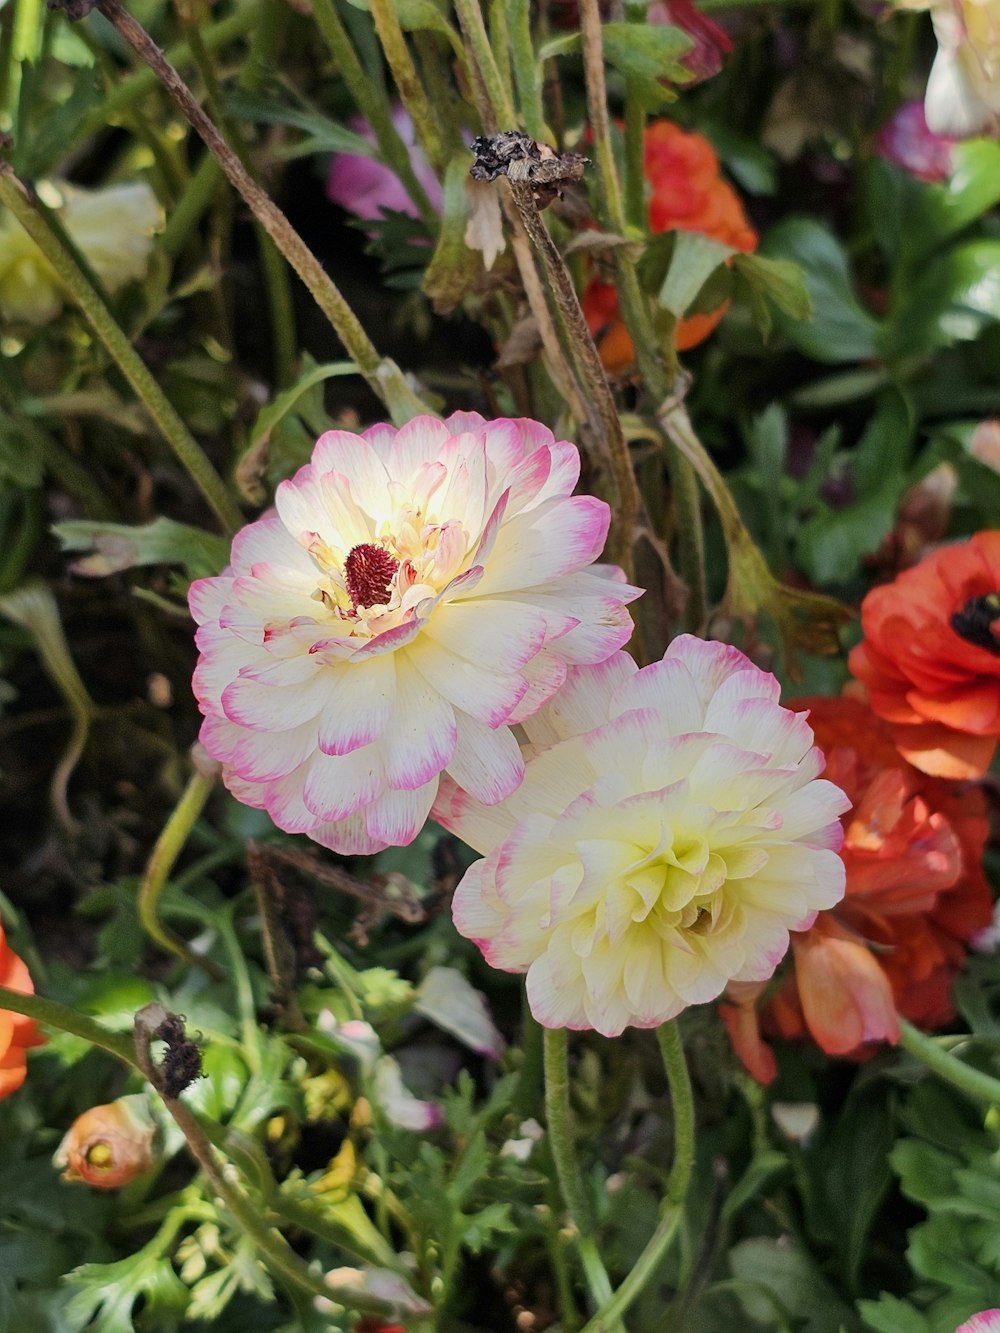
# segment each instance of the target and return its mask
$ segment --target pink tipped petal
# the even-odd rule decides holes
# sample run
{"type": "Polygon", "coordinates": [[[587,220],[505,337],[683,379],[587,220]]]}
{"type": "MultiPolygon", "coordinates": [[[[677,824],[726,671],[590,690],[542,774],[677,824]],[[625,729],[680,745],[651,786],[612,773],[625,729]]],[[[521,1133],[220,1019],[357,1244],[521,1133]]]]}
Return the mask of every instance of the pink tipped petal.
{"type": "Polygon", "coordinates": [[[440,773],[451,760],[456,745],[457,729],[453,708],[407,660],[398,664],[395,710],[392,719],[379,744],[388,784],[396,789],[411,789],[422,786],[440,773]]]}
{"type": "Polygon", "coordinates": [[[418,835],[429,815],[438,787],[438,781],[436,777],[423,786],[412,790],[384,790],[365,810],[366,828],[373,838],[382,840],[388,845],[407,845],[418,835]]]}
{"type": "Polygon", "coordinates": [[[316,823],[334,822],[345,818],[372,802],[384,788],[385,776],[377,747],[369,746],[340,757],[315,753],[310,761],[302,793],[303,802],[313,815],[316,823]]]}
{"type": "Polygon", "coordinates": [[[457,739],[454,753],[448,765],[448,772],[455,782],[477,800],[492,806],[512,793],[521,782],[525,770],[519,747],[510,730],[504,727],[494,731],[466,713],[458,712],[456,716],[457,728],[457,739]]]}
{"type": "Polygon", "coordinates": [[[431,687],[452,705],[492,727],[501,726],[527,691],[527,682],[517,673],[504,673],[473,665],[439,647],[426,635],[411,650],[410,660],[431,687]]]}
{"type": "Polygon", "coordinates": [[[314,675],[310,680],[290,689],[267,685],[245,678],[239,678],[226,687],[222,695],[222,704],[226,715],[231,721],[254,730],[276,732],[292,729],[317,717],[325,705],[329,691],[329,684],[322,675],[314,675]]]}
{"type": "Polygon", "coordinates": [[[358,665],[346,665],[338,671],[336,681],[330,690],[330,696],[319,718],[318,745],[323,752],[330,755],[347,754],[378,739],[386,729],[395,704],[396,670],[394,655],[386,654],[358,665]]]}
{"type": "Polygon", "coordinates": [[[516,672],[537,657],[547,637],[548,627],[543,616],[536,612],[527,614],[519,608],[509,607],[502,602],[450,602],[438,608],[427,629],[428,635],[447,652],[476,664],[502,672],[516,672]]]}
{"type": "Polygon", "coordinates": [[[449,438],[451,433],[445,423],[429,416],[417,416],[399,430],[392,441],[385,461],[388,474],[393,480],[406,483],[422,464],[436,461],[439,451],[449,438]]]}
{"type": "Polygon", "coordinates": [[[604,502],[591,497],[576,497],[553,501],[528,515],[516,517],[501,528],[480,591],[481,595],[511,591],[517,588],[541,584],[560,577],[596,559],[604,545],[610,520],[610,510],[604,502]]]}

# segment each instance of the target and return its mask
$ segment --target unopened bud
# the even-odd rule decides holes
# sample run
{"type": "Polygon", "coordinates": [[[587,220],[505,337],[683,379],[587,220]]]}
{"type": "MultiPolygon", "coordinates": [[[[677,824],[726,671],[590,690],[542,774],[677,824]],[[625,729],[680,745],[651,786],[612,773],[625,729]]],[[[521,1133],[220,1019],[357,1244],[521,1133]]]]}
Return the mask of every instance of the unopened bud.
{"type": "Polygon", "coordinates": [[[145,1095],[130,1095],[89,1109],[78,1117],[67,1132],[53,1158],[53,1164],[63,1171],[62,1179],[69,1181],[82,1181],[97,1189],[116,1189],[145,1173],[153,1164],[156,1127],[150,1115],[145,1095]]]}

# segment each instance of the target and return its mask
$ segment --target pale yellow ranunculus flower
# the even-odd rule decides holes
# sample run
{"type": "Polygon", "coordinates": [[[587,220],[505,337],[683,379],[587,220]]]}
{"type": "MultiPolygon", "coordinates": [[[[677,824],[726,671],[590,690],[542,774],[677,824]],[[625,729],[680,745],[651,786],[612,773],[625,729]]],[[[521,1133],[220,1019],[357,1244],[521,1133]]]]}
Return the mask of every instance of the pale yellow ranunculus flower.
{"type": "MultiPolygon", "coordinates": [[[[144,182],[130,182],[92,191],[66,185],[49,186],[63,201],[58,213],[62,225],[110,294],[145,274],[154,233],[163,226],[163,212],[150,187],[144,182]]],[[[63,287],[47,258],[13,217],[0,213],[0,317],[4,322],[39,326],[54,318],[63,306],[63,287]]]]}
{"type": "Polygon", "coordinates": [[[895,0],[899,8],[930,10],[939,49],[931,70],[925,95],[925,116],[928,126],[934,133],[965,137],[979,134],[1000,132],[1000,0],[895,0]]]}

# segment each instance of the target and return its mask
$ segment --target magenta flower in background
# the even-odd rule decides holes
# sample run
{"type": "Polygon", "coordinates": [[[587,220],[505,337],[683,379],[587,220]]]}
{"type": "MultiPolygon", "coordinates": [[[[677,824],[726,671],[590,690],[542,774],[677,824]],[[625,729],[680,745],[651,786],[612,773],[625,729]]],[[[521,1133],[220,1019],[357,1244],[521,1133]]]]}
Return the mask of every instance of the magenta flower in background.
{"type": "MultiPolygon", "coordinates": [[[[338,153],[331,157],[326,190],[328,198],[359,219],[380,222],[388,212],[400,212],[416,218],[419,211],[393,170],[375,158],[358,154],[338,153]]],[[[413,123],[404,108],[398,104],[393,108],[392,119],[402,139],[409,149],[415,175],[425,190],[432,205],[440,212],[443,205],[443,194],[440,182],[416,141],[413,123]]],[[[351,128],[374,144],[377,138],[370,126],[359,116],[351,121],[351,128]]]]}
{"type": "Polygon", "coordinates": [[[698,10],[693,0],[653,0],[647,11],[647,21],[654,24],[669,24],[683,30],[695,42],[692,48],[680,61],[693,77],[693,82],[700,82],[719,73],[722,67],[723,57],[732,50],[732,41],[724,30],[698,10]]]}
{"type": "Polygon", "coordinates": [[[954,138],[932,132],[927,125],[923,102],[915,100],[903,104],[879,132],[876,144],[878,155],[901,167],[919,180],[940,184],[951,175],[954,138]]]}
{"type": "Polygon", "coordinates": [[[525,766],[511,727],[524,721],[562,686],[570,664],[603,662],[629,639],[633,627],[625,605],[640,594],[617,568],[593,565],[604,547],[611,512],[603,500],[572,494],[581,466],[577,448],[530,419],[486,421],[476,413],[456,413],[445,421],[420,416],[399,430],[379,424],[360,435],[334,430],[319,438],[310,464],[277,488],[275,508],[237,534],[226,573],[194,582],[189,593],[200,655],[193,684],[204,718],[200,738],[233,794],[249,806],[266,809],[281,830],[305,834],[340,853],[365,854],[412,841],[426,821],[443,770],[486,805],[504,799],[520,784],[525,766]]]}

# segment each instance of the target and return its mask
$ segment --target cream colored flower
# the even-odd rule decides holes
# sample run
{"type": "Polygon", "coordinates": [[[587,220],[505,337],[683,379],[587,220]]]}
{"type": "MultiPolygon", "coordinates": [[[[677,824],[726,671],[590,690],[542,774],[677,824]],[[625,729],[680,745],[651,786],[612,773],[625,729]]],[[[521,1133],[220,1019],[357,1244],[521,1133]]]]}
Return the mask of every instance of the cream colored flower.
{"type": "MultiPolygon", "coordinates": [[[[142,277],[146,272],[153,234],[163,227],[163,213],[150,187],[141,181],[91,191],[65,185],[46,187],[62,200],[57,215],[67,233],[109,293],[113,294],[128,282],[142,277]]],[[[48,260],[14,218],[0,214],[0,317],[7,322],[40,326],[58,315],[64,300],[62,287],[48,260]]]]}
{"type": "Polygon", "coordinates": [[[779,707],[777,682],[733,648],[683,635],[672,643],[664,659],[640,670],[624,652],[598,666],[574,668],[562,690],[523,726],[530,740],[524,781],[516,792],[490,809],[446,780],[433,812],[440,822],[486,856],[466,872],[453,900],[456,925],[498,969],[527,973],[527,999],[536,1018],[547,1027],[591,1028],[613,1037],[627,1026],[656,1027],[687,1006],[715,999],[730,980],[761,981],[770,977],[789,946],[789,930],[807,930],[818,911],[837,904],[845,889],[839,816],[849,805],[841,789],[817,777],[825,764],[804,716],[779,707]]]}
{"type": "Polygon", "coordinates": [[[939,49],[931,70],[925,96],[925,116],[928,128],[934,133],[963,137],[1000,131],[1000,0],[896,0],[899,8],[930,9],[939,49]]]}

